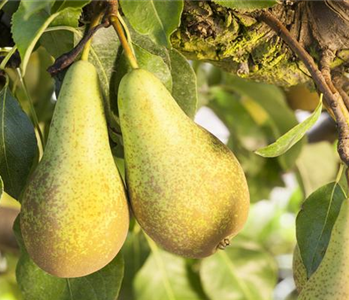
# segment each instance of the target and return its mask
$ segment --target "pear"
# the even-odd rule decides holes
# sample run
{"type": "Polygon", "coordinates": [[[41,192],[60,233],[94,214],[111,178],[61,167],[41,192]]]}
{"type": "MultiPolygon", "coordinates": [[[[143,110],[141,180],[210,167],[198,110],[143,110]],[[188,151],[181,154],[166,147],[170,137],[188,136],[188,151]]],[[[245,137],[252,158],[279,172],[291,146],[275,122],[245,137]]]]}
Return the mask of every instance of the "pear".
{"type": "Polygon", "coordinates": [[[143,229],[150,237],[167,251],[189,258],[201,258],[211,255],[219,248],[224,248],[229,242],[229,238],[236,235],[242,228],[247,218],[249,207],[249,195],[246,180],[241,166],[231,151],[215,137],[192,121],[181,109],[168,91],[154,75],[144,69],[135,69],[123,77],[119,87],[118,103],[121,127],[124,143],[126,170],[126,179],[133,213],[143,229]]]}
{"type": "Polygon", "coordinates": [[[302,260],[302,259],[298,245],[296,245],[293,255],[293,276],[297,291],[300,293],[307,281],[307,274],[306,269],[302,260]]]}
{"type": "Polygon", "coordinates": [[[129,224],[129,212],[123,184],[111,154],[102,97],[96,70],[93,65],[86,61],[78,61],[71,66],[67,73],[56,105],[45,151],[42,159],[33,174],[23,194],[20,222],[24,243],[29,254],[35,263],[45,271],[58,277],[81,277],[96,271],[108,264],[116,255],[125,241],[129,224]]]}
{"type": "Polygon", "coordinates": [[[349,299],[349,209],[348,200],[343,202],[343,203],[338,217],[332,230],[331,237],[324,257],[318,268],[313,274],[303,288],[298,300],[345,300],[349,299]]]}

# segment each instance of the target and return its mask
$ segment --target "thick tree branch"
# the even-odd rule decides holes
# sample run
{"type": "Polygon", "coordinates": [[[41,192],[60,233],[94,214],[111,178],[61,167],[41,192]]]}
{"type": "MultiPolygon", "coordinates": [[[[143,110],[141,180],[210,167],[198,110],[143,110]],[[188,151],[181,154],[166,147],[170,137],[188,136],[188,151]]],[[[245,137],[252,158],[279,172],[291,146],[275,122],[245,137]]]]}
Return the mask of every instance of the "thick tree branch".
{"type": "Polygon", "coordinates": [[[344,163],[349,167],[349,114],[342,98],[332,83],[330,71],[330,64],[332,61],[333,57],[326,52],[322,53],[321,62],[322,68],[321,66],[322,72],[318,68],[313,59],[303,47],[293,38],[288,30],[280,21],[267,11],[264,11],[259,14],[257,18],[270,26],[274,31],[278,33],[281,37],[298,56],[306,66],[310,73],[319,90],[324,96],[327,103],[334,113],[338,128],[339,136],[338,151],[341,158],[344,163]]]}
{"type": "MultiPolygon", "coordinates": [[[[288,87],[301,84],[313,88],[313,81],[307,69],[301,60],[297,59],[294,54],[275,31],[255,17],[260,10],[249,12],[242,10],[223,7],[211,1],[202,1],[186,0],[180,28],[171,36],[171,44],[190,59],[209,62],[230,73],[237,74],[246,78],[259,81],[267,82],[281,86],[288,87]]],[[[322,1],[307,1],[299,0],[290,2],[288,6],[283,3],[274,6],[268,11],[287,28],[294,40],[310,53],[318,65],[320,58],[318,54],[327,46],[335,55],[335,59],[331,65],[331,70],[343,73],[344,68],[349,67],[349,34],[348,27],[349,13],[342,1],[326,1],[327,5],[322,1]]]]}

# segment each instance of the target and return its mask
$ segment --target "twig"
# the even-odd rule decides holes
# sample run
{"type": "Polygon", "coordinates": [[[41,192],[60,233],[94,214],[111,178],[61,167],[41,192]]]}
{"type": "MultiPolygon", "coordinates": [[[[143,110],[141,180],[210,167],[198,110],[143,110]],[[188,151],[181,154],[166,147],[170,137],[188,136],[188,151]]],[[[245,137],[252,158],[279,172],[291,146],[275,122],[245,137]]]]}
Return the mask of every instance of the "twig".
{"type": "Polygon", "coordinates": [[[109,26],[109,23],[106,19],[106,21],[90,29],[87,33],[80,41],[76,47],[69,52],[62,55],[56,59],[55,63],[51,66],[47,70],[52,76],[57,74],[58,73],[71,65],[84,48],[85,45],[99,29],[104,28],[109,26]]]}
{"type": "Polygon", "coordinates": [[[342,81],[340,76],[335,76],[333,80],[333,83],[335,87],[338,91],[343,99],[344,102],[348,110],[349,110],[349,95],[344,91],[343,86],[344,85],[343,81],[342,81]]]}
{"type": "MultiPolygon", "coordinates": [[[[297,40],[295,40],[285,26],[275,17],[269,11],[262,11],[257,15],[257,19],[265,23],[277,33],[298,56],[305,65],[310,73],[319,91],[323,94],[328,105],[332,110],[335,116],[338,128],[339,135],[338,152],[343,162],[347,165],[349,165],[349,148],[347,151],[345,146],[349,141],[349,115],[342,98],[333,86],[329,86],[323,74],[307,51],[303,48],[297,40]]],[[[326,59],[324,54],[322,62],[326,64],[326,59]]],[[[323,67],[324,73],[327,74],[326,72],[327,65],[323,67]]]]}
{"type": "Polygon", "coordinates": [[[135,69],[139,68],[136,58],[129,43],[129,42],[126,37],[125,32],[118,18],[118,4],[117,0],[107,0],[107,1],[109,8],[108,16],[112,26],[113,26],[118,36],[122,46],[125,52],[125,55],[129,62],[132,68],[135,69]]]}
{"type": "Polygon", "coordinates": [[[339,136],[338,143],[338,152],[342,160],[348,165],[349,161],[349,114],[348,109],[341,95],[332,82],[332,78],[331,74],[330,65],[333,60],[335,56],[330,50],[326,50],[322,53],[320,65],[321,71],[329,87],[334,95],[338,95],[338,106],[336,107],[337,113],[333,110],[336,115],[336,118],[339,136]]]}

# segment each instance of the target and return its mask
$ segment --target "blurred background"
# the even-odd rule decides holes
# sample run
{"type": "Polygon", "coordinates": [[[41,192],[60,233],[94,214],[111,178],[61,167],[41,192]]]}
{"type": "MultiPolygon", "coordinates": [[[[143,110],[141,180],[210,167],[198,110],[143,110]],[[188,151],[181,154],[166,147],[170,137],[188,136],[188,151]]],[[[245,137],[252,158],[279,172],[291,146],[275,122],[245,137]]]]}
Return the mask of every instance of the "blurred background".
{"type": "MultiPolygon", "coordinates": [[[[210,131],[230,147],[242,165],[248,181],[252,205],[248,221],[243,231],[231,241],[231,246],[204,260],[186,260],[162,251],[142,233],[138,225],[133,222],[126,242],[122,251],[125,261],[125,275],[119,298],[125,300],[144,300],[167,299],[166,290],[170,284],[175,295],[173,299],[186,300],[194,299],[215,300],[258,300],[262,299],[287,300],[296,299],[292,268],[293,252],[296,244],[295,231],[295,218],[305,198],[317,188],[335,179],[339,168],[339,161],[335,144],[336,136],[335,125],[327,113],[323,112],[319,120],[306,137],[293,147],[290,151],[278,158],[266,159],[256,155],[254,151],[271,143],[310,115],[319,102],[319,96],[304,85],[283,90],[277,86],[253,82],[225,73],[211,65],[203,63],[192,64],[198,78],[199,106],[195,121],[210,131]],[[163,283],[166,277],[167,286],[163,283]]],[[[0,245],[0,300],[22,300],[15,278],[15,268],[19,255],[19,251],[8,229],[20,207],[18,203],[4,192],[0,204],[0,241],[7,240],[7,245],[0,245]]],[[[44,48],[38,48],[31,57],[25,79],[25,83],[34,103],[41,127],[46,136],[55,103],[54,82],[45,70],[53,61],[44,48]]],[[[11,88],[21,104],[25,112],[30,115],[25,99],[25,92],[19,84],[14,71],[10,75],[12,84],[11,88]]]]}

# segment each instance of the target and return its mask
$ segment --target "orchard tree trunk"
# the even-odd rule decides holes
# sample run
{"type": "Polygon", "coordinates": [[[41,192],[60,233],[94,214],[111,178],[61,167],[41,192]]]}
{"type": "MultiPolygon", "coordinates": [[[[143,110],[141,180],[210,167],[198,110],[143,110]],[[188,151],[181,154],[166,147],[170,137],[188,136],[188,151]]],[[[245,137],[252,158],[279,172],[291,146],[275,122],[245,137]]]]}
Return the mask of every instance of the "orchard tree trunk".
{"type": "MultiPolygon", "coordinates": [[[[312,79],[307,69],[303,63],[285,43],[277,32],[273,31],[269,26],[258,20],[258,11],[247,11],[228,9],[209,1],[192,1],[186,0],[181,26],[172,37],[172,45],[186,55],[189,59],[207,61],[224,70],[254,80],[266,82],[286,87],[301,84],[312,85],[312,79]]],[[[279,4],[270,9],[271,13],[284,24],[294,38],[309,52],[316,62],[320,63],[321,53],[325,50],[330,50],[334,56],[331,66],[332,72],[338,77],[342,77],[348,65],[349,53],[349,1],[286,1],[282,4],[279,4]]]]}

